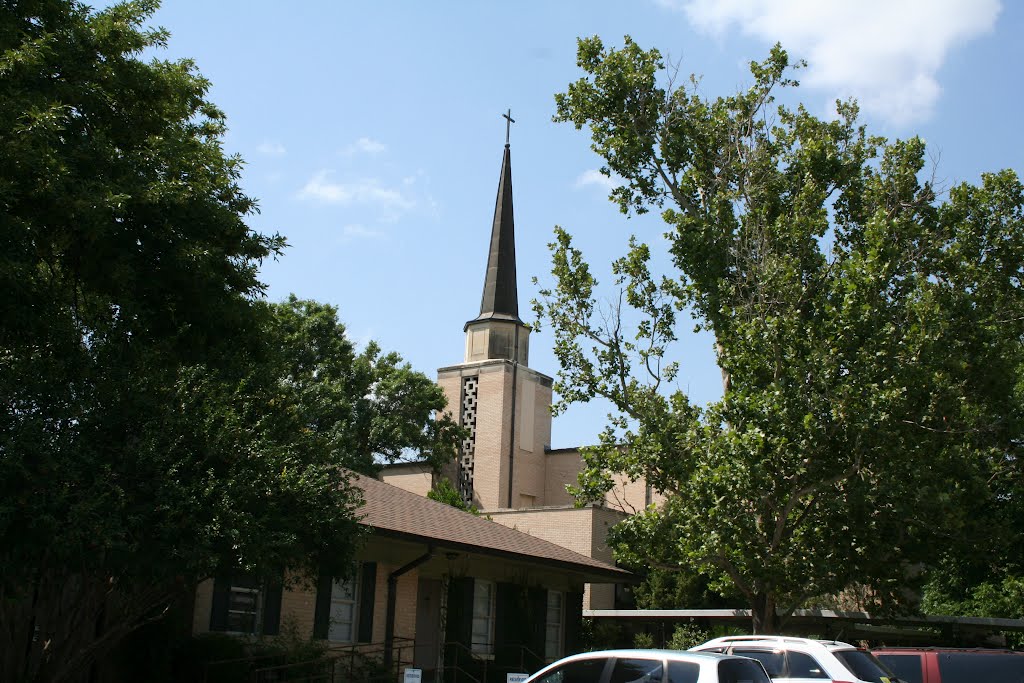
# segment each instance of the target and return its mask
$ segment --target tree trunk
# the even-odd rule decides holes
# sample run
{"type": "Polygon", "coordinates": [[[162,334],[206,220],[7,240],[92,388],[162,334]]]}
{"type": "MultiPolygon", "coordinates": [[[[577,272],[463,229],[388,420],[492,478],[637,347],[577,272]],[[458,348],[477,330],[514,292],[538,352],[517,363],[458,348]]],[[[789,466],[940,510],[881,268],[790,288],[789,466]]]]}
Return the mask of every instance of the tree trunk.
{"type": "Polygon", "coordinates": [[[724,347],[717,340],[715,345],[721,374],[722,381],[723,395],[728,394],[731,388],[731,374],[721,365],[721,359],[724,353],[724,347]]]}
{"type": "Polygon", "coordinates": [[[130,632],[162,614],[158,608],[172,601],[185,590],[174,581],[118,587],[110,576],[101,574],[86,575],[62,571],[41,571],[32,583],[13,595],[5,594],[0,606],[0,681],[31,681],[35,683],[59,683],[63,681],[79,680],[88,675],[95,659],[108,652],[130,632]]]}
{"type": "Polygon", "coordinates": [[[776,602],[773,595],[762,593],[755,595],[752,607],[752,626],[754,634],[775,634],[778,630],[778,623],[776,611],[776,602]]]}

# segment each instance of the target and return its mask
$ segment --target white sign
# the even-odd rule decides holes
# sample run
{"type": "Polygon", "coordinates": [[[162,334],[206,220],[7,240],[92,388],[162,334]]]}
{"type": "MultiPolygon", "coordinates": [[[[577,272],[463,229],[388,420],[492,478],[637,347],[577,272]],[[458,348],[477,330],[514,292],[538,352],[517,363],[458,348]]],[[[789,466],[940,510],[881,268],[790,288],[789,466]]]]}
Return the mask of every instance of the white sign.
{"type": "Polygon", "coordinates": [[[529,674],[523,673],[506,673],[506,683],[523,683],[529,676],[529,674]]]}
{"type": "Polygon", "coordinates": [[[414,668],[406,668],[404,671],[404,683],[422,683],[422,669],[414,668]]]}

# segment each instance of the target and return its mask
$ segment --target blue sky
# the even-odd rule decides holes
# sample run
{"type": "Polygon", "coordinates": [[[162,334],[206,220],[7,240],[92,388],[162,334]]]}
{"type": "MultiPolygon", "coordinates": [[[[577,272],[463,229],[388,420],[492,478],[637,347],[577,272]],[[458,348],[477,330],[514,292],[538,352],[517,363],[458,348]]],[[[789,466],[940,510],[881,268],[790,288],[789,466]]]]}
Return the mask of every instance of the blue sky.
{"type": "MultiPolygon", "coordinates": [[[[608,46],[620,46],[628,33],[644,48],[657,47],[685,73],[700,74],[702,92],[713,97],[749,84],[748,61],[763,58],[774,41],[810,62],[797,95],[811,110],[825,115],[836,96],[857,96],[871,132],[892,138],[922,135],[937,161],[936,175],[946,187],[1006,167],[1021,169],[1021,67],[1024,62],[1024,4],[989,0],[631,0],[371,2],[311,0],[167,0],[151,22],[172,32],[165,58],[191,57],[212,84],[211,97],[228,115],[227,150],[247,160],[242,187],[259,201],[261,213],[250,220],[254,229],[285,234],[290,246],[283,258],[261,269],[272,301],[292,294],[335,304],[354,340],[375,339],[427,374],[463,360],[463,324],[478,312],[505,130],[503,111],[513,110],[511,143],[521,316],[528,320],[533,275],[549,281],[548,244],[555,224],[568,229],[588,255],[600,280],[631,234],[660,247],[662,229],[656,217],[625,218],[607,199],[608,188],[594,172],[600,165],[584,131],[552,122],[553,96],[581,75],[575,64],[576,37],[600,35],[608,46]]],[[[707,336],[685,340],[679,384],[700,404],[719,396],[719,375],[707,336]]],[[[555,421],[553,447],[592,443],[603,424],[603,406],[575,407],[555,421]]],[[[551,334],[546,329],[531,339],[531,368],[555,376],[551,334]]]]}

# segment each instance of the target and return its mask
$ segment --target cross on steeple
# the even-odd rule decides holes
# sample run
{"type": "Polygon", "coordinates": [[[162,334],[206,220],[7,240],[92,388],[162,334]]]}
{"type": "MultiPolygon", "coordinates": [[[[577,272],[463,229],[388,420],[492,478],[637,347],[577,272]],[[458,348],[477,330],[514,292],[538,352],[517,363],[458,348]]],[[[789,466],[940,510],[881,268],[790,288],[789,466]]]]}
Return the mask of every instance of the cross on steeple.
{"type": "Polygon", "coordinates": [[[509,144],[510,130],[510,125],[516,121],[511,118],[511,110],[509,109],[506,114],[502,114],[502,117],[506,119],[506,146],[510,145],[509,144]]]}

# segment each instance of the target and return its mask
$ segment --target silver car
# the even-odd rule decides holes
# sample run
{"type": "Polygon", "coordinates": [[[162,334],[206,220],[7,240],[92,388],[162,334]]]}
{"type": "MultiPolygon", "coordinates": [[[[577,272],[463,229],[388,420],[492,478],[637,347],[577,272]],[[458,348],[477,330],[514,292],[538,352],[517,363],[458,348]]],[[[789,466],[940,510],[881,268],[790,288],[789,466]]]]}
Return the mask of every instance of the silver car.
{"type": "Polygon", "coordinates": [[[671,650],[622,649],[583,653],[569,656],[553,663],[531,676],[525,683],[772,683],[760,662],[748,658],[723,654],[686,652],[671,650]]]}

